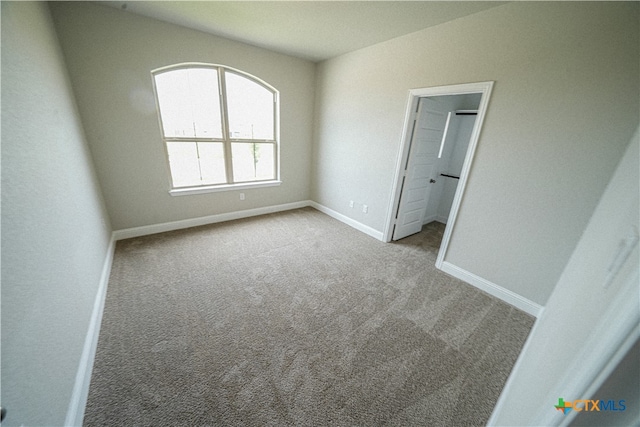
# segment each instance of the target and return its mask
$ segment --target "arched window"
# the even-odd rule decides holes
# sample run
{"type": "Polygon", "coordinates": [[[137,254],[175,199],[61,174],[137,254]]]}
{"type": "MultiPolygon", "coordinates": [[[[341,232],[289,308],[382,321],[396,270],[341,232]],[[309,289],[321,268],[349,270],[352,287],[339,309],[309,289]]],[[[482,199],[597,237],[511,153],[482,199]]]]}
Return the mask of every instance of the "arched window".
{"type": "Polygon", "coordinates": [[[194,189],[203,190],[215,190],[255,183],[272,183],[278,180],[278,92],[272,87],[258,79],[243,72],[226,67],[206,64],[181,64],[152,71],[160,121],[160,126],[168,160],[173,191],[194,189]]]}

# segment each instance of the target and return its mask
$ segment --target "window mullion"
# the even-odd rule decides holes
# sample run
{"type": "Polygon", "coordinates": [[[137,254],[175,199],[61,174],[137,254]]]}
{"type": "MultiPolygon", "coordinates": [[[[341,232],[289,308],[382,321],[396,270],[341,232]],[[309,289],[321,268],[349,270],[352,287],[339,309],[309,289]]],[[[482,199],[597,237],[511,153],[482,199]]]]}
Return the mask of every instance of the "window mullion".
{"type": "Polygon", "coordinates": [[[223,191],[252,182],[274,182],[279,179],[279,93],[266,83],[241,71],[214,64],[184,63],[152,71],[154,89],[161,133],[170,179],[170,185],[173,189],[196,188],[219,188],[223,191]],[[268,134],[270,125],[265,116],[270,113],[268,100],[272,100],[273,135],[268,134]],[[219,94],[215,94],[214,80],[217,75],[217,87],[219,94]],[[218,107],[215,104],[214,96],[218,96],[218,107]],[[270,162],[274,168],[269,172],[270,162]],[[235,128],[232,136],[231,124],[235,128]],[[250,161],[253,157],[253,169],[250,161]],[[201,84],[202,92],[198,92],[201,84]],[[271,98],[265,90],[271,93],[271,98]]]}
{"type": "Polygon", "coordinates": [[[212,142],[223,143],[225,139],[217,138],[204,138],[200,137],[196,138],[174,137],[165,137],[164,140],[170,142],[212,142]]]}
{"type": "Polygon", "coordinates": [[[222,121],[222,127],[224,151],[225,167],[227,183],[232,185],[233,181],[233,167],[231,146],[229,130],[228,112],[227,105],[226,83],[224,70],[221,66],[218,70],[220,92],[220,97],[222,121]]]}

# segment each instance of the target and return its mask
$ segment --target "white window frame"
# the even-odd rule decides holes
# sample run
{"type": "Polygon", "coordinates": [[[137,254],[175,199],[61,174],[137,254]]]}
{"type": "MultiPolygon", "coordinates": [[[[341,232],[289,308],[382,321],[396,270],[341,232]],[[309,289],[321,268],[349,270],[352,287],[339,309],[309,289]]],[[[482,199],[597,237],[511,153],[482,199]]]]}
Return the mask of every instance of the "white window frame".
{"type": "Polygon", "coordinates": [[[162,67],[151,71],[155,99],[169,182],[169,192],[172,196],[176,196],[245,189],[277,186],[281,184],[280,176],[279,91],[264,81],[252,75],[237,69],[223,65],[192,62],[162,67]],[[184,137],[166,137],[164,131],[155,76],[164,73],[189,68],[209,68],[217,71],[220,102],[220,108],[222,131],[222,138],[184,137]],[[241,76],[263,87],[274,94],[274,139],[258,139],[230,138],[229,133],[229,126],[227,108],[227,95],[225,74],[228,71],[241,76]],[[224,152],[226,177],[227,183],[186,186],[178,187],[174,186],[173,177],[170,164],[167,143],[180,141],[189,142],[209,142],[222,143],[224,152]],[[274,145],[274,179],[264,180],[233,182],[233,169],[231,143],[265,143],[274,145]]]}

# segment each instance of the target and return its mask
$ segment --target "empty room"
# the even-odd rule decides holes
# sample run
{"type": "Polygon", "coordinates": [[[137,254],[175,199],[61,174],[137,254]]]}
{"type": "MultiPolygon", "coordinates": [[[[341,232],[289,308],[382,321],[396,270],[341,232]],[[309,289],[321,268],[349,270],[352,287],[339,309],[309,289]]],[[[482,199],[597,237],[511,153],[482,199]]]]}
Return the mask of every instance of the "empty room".
{"type": "Polygon", "coordinates": [[[639,188],[640,184],[640,2],[220,1],[1,2],[1,425],[48,426],[111,425],[442,426],[640,426],[639,188]]]}

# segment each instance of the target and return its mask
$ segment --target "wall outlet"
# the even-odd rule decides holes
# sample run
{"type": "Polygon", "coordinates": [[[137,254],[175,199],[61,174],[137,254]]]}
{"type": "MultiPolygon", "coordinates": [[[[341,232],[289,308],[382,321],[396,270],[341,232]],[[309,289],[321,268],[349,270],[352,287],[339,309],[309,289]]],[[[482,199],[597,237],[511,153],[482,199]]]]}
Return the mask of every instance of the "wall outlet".
{"type": "Polygon", "coordinates": [[[352,199],[349,203],[349,207],[352,208],[354,207],[354,202],[352,199]]]}
{"type": "Polygon", "coordinates": [[[239,196],[241,201],[244,200],[245,200],[245,195],[244,193],[240,193],[239,196]]]}
{"type": "Polygon", "coordinates": [[[367,205],[363,205],[362,208],[362,212],[364,213],[368,213],[368,207],[367,205]]]}

